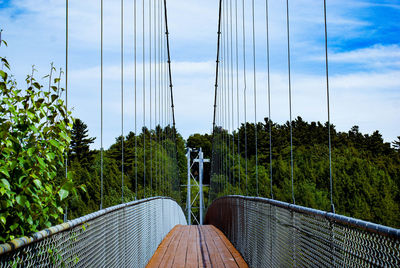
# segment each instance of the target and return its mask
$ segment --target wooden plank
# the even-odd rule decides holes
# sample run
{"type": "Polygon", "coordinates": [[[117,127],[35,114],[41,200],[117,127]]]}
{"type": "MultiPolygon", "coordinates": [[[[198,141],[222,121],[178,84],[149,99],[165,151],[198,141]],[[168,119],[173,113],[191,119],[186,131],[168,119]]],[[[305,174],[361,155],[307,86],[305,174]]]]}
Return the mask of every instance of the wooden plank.
{"type": "Polygon", "coordinates": [[[189,238],[187,246],[187,253],[186,258],[185,267],[191,268],[195,268],[199,267],[199,261],[197,251],[197,244],[200,242],[197,240],[198,236],[196,236],[197,230],[197,226],[191,225],[193,226],[189,226],[189,230],[190,230],[189,234],[189,238]]]}
{"type": "Polygon", "coordinates": [[[179,244],[176,250],[168,253],[173,254],[175,255],[173,261],[172,267],[176,268],[185,267],[188,244],[190,230],[190,226],[185,226],[183,229],[182,236],[180,240],[179,244]]]}
{"type": "Polygon", "coordinates": [[[227,238],[219,229],[214,226],[212,226],[212,230],[219,236],[226,246],[231,253],[239,267],[242,268],[247,268],[248,266],[241,255],[238,251],[233,245],[227,238]]]}
{"type": "Polygon", "coordinates": [[[146,267],[152,268],[155,267],[165,268],[176,267],[206,267],[227,268],[234,267],[247,268],[248,266],[239,253],[221,231],[215,227],[209,225],[207,226],[176,226],[169,232],[160,245],[146,267]]]}
{"type": "Polygon", "coordinates": [[[212,267],[211,264],[210,258],[208,252],[205,242],[205,239],[201,233],[200,226],[197,226],[196,232],[197,234],[197,238],[198,242],[197,247],[197,252],[199,260],[199,267],[212,267]]]}
{"type": "Polygon", "coordinates": [[[205,239],[205,243],[211,263],[212,267],[222,268],[225,267],[224,263],[218,250],[209,231],[209,226],[200,226],[201,232],[201,233],[205,239]]]}
{"type": "Polygon", "coordinates": [[[159,267],[160,264],[170,244],[180,233],[180,229],[184,226],[180,225],[176,225],[166,236],[160,244],[157,249],[155,253],[149,262],[146,266],[151,268],[154,267],[159,267]]]}
{"type": "Polygon", "coordinates": [[[159,266],[157,267],[163,267],[167,268],[172,267],[174,261],[175,255],[175,253],[179,245],[181,239],[183,235],[185,228],[185,226],[180,226],[180,228],[176,230],[177,234],[170,244],[169,245],[167,250],[163,257],[159,266]]]}
{"type": "Polygon", "coordinates": [[[226,267],[238,267],[238,265],[235,260],[235,259],[230,252],[224,243],[219,235],[213,230],[212,226],[208,226],[208,230],[207,230],[212,238],[216,247],[220,254],[222,259],[225,266],[226,267]]]}

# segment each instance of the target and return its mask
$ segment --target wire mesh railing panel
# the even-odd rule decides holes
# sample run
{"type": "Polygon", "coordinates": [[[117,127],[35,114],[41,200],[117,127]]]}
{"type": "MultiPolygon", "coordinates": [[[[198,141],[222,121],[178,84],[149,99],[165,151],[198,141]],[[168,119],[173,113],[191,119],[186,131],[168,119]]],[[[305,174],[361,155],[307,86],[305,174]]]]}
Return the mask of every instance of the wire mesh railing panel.
{"type": "Polygon", "coordinates": [[[400,267],[400,230],[387,227],[343,216],[290,204],[270,199],[238,196],[227,196],[215,200],[208,209],[205,222],[213,225],[222,230],[242,255],[250,267],[400,267]]]}
{"type": "Polygon", "coordinates": [[[8,244],[0,245],[0,267],[144,267],[152,256],[165,235],[177,224],[186,224],[186,219],[180,206],[174,201],[168,198],[155,197],[128,203],[105,209],[51,228],[35,234],[30,238],[23,238],[14,240],[8,244]]]}

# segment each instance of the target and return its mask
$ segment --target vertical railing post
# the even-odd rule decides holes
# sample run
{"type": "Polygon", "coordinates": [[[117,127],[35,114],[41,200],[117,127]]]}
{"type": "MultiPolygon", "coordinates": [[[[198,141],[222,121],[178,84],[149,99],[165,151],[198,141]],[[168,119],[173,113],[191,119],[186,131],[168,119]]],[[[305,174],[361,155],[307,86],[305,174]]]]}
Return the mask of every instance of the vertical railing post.
{"type": "Polygon", "coordinates": [[[187,148],[187,189],[187,199],[186,203],[187,215],[187,219],[188,225],[191,225],[191,148],[187,148]]]}

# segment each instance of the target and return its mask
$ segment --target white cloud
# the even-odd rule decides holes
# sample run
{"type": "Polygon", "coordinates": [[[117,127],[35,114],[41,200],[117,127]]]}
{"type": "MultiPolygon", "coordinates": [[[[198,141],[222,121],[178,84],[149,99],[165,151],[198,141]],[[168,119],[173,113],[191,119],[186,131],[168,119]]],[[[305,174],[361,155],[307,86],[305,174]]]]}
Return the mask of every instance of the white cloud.
{"type": "MultiPolygon", "coordinates": [[[[211,130],[213,108],[218,6],[218,1],[212,0],[170,0],[168,6],[174,92],[177,126],[184,137],[195,132],[207,132],[211,130]]],[[[399,89],[400,45],[376,45],[371,47],[330,54],[331,72],[332,120],[339,130],[347,130],[357,123],[363,131],[370,132],[376,129],[381,130],[385,139],[390,141],[399,135],[398,120],[400,96],[399,89]],[[336,64],[352,67],[353,72],[343,74],[336,64]]],[[[64,64],[65,13],[63,0],[14,0],[11,8],[0,9],[0,26],[5,29],[3,37],[10,43],[8,48],[1,47],[0,53],[7,54],[17,78],[23,79],[34,62],[42,77],[49,68],[49,63],[54,61],[57,67],[64,64]]],[[[292,61],[293,65],[293,116],[301,115],[305,120],[326,120],[326,98],[322,59],[316,55],[323,55],[323,15],[322,2],[317,6],[313,0],[299,0],[291,4],[292,61]],[[307,64],[312,64],[314,75],[310,74],[307,64]]],[[[70,104],[74,109],[74,115],[87,123],[92,136],[100,136],[100,85],[99,81],[100,13],[98,1],[70,1],[70,71],[69,76],[70,104]]],[[[105,1],[105,53],[104,86],[105,144],[109,146],[120,133],[120,81],[119,50],[120,34],[119,29],[120,1],[105,1]]],[[[272,118],[280,122],[288,120],[288,98],[287,94],[285,1],[270,1],[270,16],[272,71],[271,81],[272,91],[272,118]]],[[[331,42],[364,35],[363,27],[370,26],[370,22],[356,15],[357,9],[364,7],[369,3],[351,0],[340,0],[328,2],[329,37],[331,42]]],[[[125,1],[125,126],[126,132],[134,129],[133,76],[133,34],[132,1],[125,1]]],[[[257,84],[258,120],[267,115],[266,74],[262,72],[265,64],[265,25],[264,2],[260,2],[260,6],[256,11],[258,80],[257,84]]],[[[248,119],[253,120],[253,99],[251,69],[251,19],[249,5],[246,12],[248,63],[248,119]]],[[[141,56],[138,60],[138,125],[142,122],[141,56]]],[[[240,75],[240,98],[243,98],[243,81],[240,75]]],[[[141,39],[138,38],[138,50],[141,54],[141,39]]],[[[141,12],[142,1],[138,1],[138,12],[141,12]]],[[[239,114],[243,121],[243,110],[239,114]]],[[[142,28],[139,19],[138,29],[142,28]]],[[[335,43],[336,49],[341,44],[335,43]]]]}
{"type": "Polygon", "coordinates": [[[361,64],[367,67],[379,68],[386,67],[400,67],[400,46],[396,44],[386,46],[378,44],[371,47],[358,49],[346,52],[334,53],[330,55],[330,61],[333,62],[342,63],[361,64]]]}

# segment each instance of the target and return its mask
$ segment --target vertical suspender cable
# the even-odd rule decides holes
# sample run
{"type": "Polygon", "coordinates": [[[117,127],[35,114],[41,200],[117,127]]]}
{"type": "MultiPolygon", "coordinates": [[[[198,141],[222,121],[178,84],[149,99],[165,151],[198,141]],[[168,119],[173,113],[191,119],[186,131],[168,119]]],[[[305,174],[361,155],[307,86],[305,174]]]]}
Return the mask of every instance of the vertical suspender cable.
{"type": "Polygon", "coordinates": [[[138,198],[138,175],[137,170],[138,172],[137,159],[137,108],[137,2],[138,1],[134,0],[134,88],[135,114],[135,120],[134,118],[135,124],[135,175],[135,200],[139,199],[138,198]]]}
{"type": "Polygon", "coordinates": [[[245,26],[245,0],[242,0],[242,4],[243,12],[242,16],[243,20],[242,26],[243,24],[243,29],[242,33],[243,37],[242,44],[243,42],[243,67],[244,87],[244,119],[245,125],[244,123],[245,139],[245,165],[246,185],[246,197],[248,194],[248,167],[247,146],[247,95],[247,85],[246,64],[246,36],[245,31],[246,33],[245,26]]]}
{"type": "Polygon", "coordinates": [[[253,45],[253,73],[254,101],[254,120],[255,124],[254,128],[255,134],[255,149],[256,173],[256,192],[257,196],[259,195],[258,174],[258,151],[257,130],[257,109],[256,94],[257,90],[256,85],[256,46],[255,19],[255,5],[254,0],[252,0],[252,17],[253,45]]]}
{"type": "Polygon", "coordinates": [[[329,75],[328,54],[328,45],[327,24],[327,15],[326,4],[326,0],[324,0],[324,14],[325,36],[325,55],[326,71],[326,75],[327,97],[327,103],[328,125],[328,129],[329,151],[329,163],[330,185],[330,192],[331,212],[335,214],[335,209],[333,199],[333,188],[332,167],[332,159],[331,138],[331,133],[330,112],[330,103],[329,82],[329,75]]]}
{"type": "Polygon", "coordinates": [[[267,54],[267,72],[268,94],[268,103],[269,133],[269,138],[270,168],[270,194],[272,199],[274,198],[273,191],[273,183],[272,162],[272,129],[271,108],[271,96],[270,75],[270,52],[269,31],[269,11],[268,0],[266,0],[266,22],[267,54]]]}
{"type": "Polygon", "coordinates": [[[158,17],[157,30],[157,55],[156,59],[157,73],[157,85],[156,89],[157,89],[155,96],[155,116],[156,120],[155,124],[156,130],[155,135],[156,133],[155,139],[156,137],[156,149],[157,147],[156,154],[156,190],[157,194],[155,195],[158,195],[160,189],[159,188],[159,174],[158,155],[159,136],[157,133],[157,126],[159,126],[159,115],[160,107],[157,103],[157,97],[159,97],[160,83],[160,65],[159,61],[160,57],[160,34],[161,36],[160,29],[160,20],[161,22],[160,13],[160,9],[161,5],[160,1],[156,1],[158,2],[158,6],[157,10],[158,14],[157,19],[158,17]],[[158,115],[157,112],[157,107],[158,109],[158,115]]]}
{"type": "Polygon", "coordinates": [[[238,0],[235,0],[235,40],[236,60],[236,84],[237,104],[237,136],[238,134],[237,140],[238,160],[238,177],[239,189],[241,189],[241,170],[240,143],[240,138],[239,134],[240,126],[240,115],[239,94],[239,63],[238,36],[238,0]]]}
{"type": "Polygon", "coordinates": [[[121,163],[121,180],[122,178],[121,185],[121,202],[124,203],[124,15],[124,2],[125,1],[121,0],[121,163]]]}
{"type": "Polygon", "coordinates": [[[149,135],[149,140],[150,146],[149,144],[150,154],[150,196],[154,195],[153,194],[153,184],[152,186],[153,178],[153,172],[152,167],[153,169],[152,154],[152,133],[151,135],[152,127],[152,14],[151,5],[152,1],[150,0],[149,1],[149,114],[150,118],[149,135]]]}
{"type": "MultiPolygon", "coordinates": [[[[65,72],[66,78],[65,86],[66,92],[66,98],[65,96],[66,102],[66,110],[68,114],[68,64],[69,36],[69,4],[68,0],[66,0],[66,56],[65,60],[66,68],[66,74],[65,72]]],[[[68,177],[68,155],[66,151],[65,160],[65,178],[67,181],[68,177]]],[[[64,215],[64,221],[67,221],[67,213],[68,207],[66,207],[66,211],[64,215]]]]}
{"type": "Polygon", "coordinates": [[[289,0],[286,0],[286,4],[287,30],[287,35],[288,63],[288,75],[289,97],[289,103],[290,119],[289,123],[290,131],[290,147],[291,151],[290,155],[291,159],[291,179],[292,197],[292,201],[294,205],[295,203],[294,190],[294,173],[293,152],[293,144],[292,123],[292,104],[291,83],[291,69],[290,48],[290,32],[289,11],[289,0]]]}
{"type": "Polygon", "coordinates": [[[231,76],[231,117],[232,143],[232,190],[234,189],[233,186],[235,186],[235,152],[234,125],[234,89],[233,58],[233,16],[232,1],[234,0],[230,0],[230,64],[231,72],[230,70],[231,76]]]}
{"type": "MultiPolygon", "coordinates": [[[[228,130],[227,132],[228,127],[227,122],[228,122],[227,118],[228,114],[227,107],[228,109],[227,101],[228,85],[227,80],[229,81],[227,78],[227,72],[228,66],[227,68],[228,60],[228,51],[227,53],[228,46],[227,42],[228,38],[228,32],[227,11],[226,4],[224,4],[223,16],[224,18],[223,49],[223,90],[224,124],[224,151],[225,159],[224,163],[225,167],[225,185],[224,189],[226,190],[228,186],[227,182],[229,178],[229,174],[228,167],[229,169],[228,160],[228,130]],[[226,132],[225,130],[226,127],[226,132]]],[[[228,0],[225,0],[224,3],[227,3],[228,0]]]]}
{"type": "Polygon", "coordinates": [[[103,186],[103,150],[104,152],[103,145],[103,29],[104,23],[103,14],[104,10],[103,5],[103,0],[101,0],[101,69],[100,73],[101,87],[101,104],[100,102],[101,110],[101,131],[100,138],[101,142],[100,155],[101,161],[100,166],[101,172],[101,192],[100,209],[104,208],[103,207],[103,191],[104,193],[103,186]]]}
{"type": "Polygon", "coordinates": [[[142,58],[143,76],[142,80],[143,86],[143,97],[142,95],[143,101],[143,151],[143,166],[144,164],[143,173],[143,183],[144,199],[146,196],[146,135],[145,131],[146,127],[146,110],[145,99],[146,93],[145,95],[146,89],[146,76],[145,55],[145,0],[142,0],[142,19],[143,27],[142,38],[143,38],[142,45],[142,58]]]}

